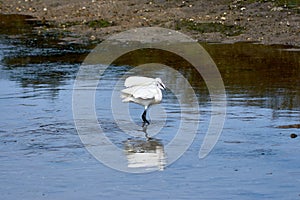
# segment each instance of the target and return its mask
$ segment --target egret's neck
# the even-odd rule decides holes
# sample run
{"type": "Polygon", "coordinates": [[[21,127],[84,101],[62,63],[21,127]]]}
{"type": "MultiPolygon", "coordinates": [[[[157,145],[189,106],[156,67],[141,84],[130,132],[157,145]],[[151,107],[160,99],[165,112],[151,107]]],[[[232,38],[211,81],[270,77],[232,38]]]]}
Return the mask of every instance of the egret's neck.
{"type": "Polygon", "coordinates": [[[160,89],[158,87],[157,89],[157,93],[154,98],[155,98],[156,103],[157,102],[160,102],[162,99],[162,93],[160,89]]]}

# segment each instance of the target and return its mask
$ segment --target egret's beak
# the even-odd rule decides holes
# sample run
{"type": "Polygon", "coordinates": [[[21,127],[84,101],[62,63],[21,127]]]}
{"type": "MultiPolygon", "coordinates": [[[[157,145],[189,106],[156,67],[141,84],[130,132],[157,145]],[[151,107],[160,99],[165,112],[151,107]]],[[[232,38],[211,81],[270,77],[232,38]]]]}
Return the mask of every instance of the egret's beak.
{"type": "Polygon", "coordinates": [[[162,87],[160,88],[164,90],[166,88],[164,84],[163,83],[159,83],[159,85],[162,87]]]}

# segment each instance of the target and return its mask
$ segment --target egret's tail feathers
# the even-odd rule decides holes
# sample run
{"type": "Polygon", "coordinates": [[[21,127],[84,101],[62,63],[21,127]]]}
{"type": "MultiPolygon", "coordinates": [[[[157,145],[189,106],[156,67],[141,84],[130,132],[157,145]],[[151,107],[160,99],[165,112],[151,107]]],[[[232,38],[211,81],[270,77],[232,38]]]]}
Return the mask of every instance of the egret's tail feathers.
{"type": "Polygon", "coordinates": [[[132,101],[132,96],[131,95],[126,93],[123,93],[119,96],[122,98],[122,102],[128,102],[132,101]]]}
{"type": "Polygon", "coordinates": [[[120,92],[122,92],[122,94],[127,95],[132,95],[136,89],[136,88],[131,87],[129,88],[124,89],[120,92]]]}
{"type": "Polygon", "coordinates": [[[127,103],[131,101],[131,99],[129,98],[124,98],[126,99],[122,99],[123,104],[124,103],[127,103]]]}

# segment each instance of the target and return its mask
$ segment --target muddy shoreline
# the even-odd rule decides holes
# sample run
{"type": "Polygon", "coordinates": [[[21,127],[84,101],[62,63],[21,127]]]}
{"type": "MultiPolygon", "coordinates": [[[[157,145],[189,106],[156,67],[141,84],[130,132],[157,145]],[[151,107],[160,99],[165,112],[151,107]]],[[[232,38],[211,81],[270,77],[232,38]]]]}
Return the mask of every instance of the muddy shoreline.
{"type": "Polygon", "coordinates": [[[76,43],[84,43],[94,41],[100,41],[105,39],[113,34],[133,28],[154,26],[168,28],[182,32],[201,42],[218,42],[223,43],[246,42],[255,42],[265,44],[278,44],[285,45],[300,46],[300,6],[298,1],[277,1],[257,1],[227,0],[210,1],[204,0],[197,1],[195,0],[184,1],[172,0],[167,1],[159,0],[126,0],[122,1],[94,0],[75,0],[71,1],[61,0],[44,1],[28,0],[13,1],[9,0],[0,0],[0,14],[19,14],[32,16],[43,23],[48,25],[40,27],[38,31],[44,34],[48,32],[57,31],[61,33],[61,40],[76,43]]]}

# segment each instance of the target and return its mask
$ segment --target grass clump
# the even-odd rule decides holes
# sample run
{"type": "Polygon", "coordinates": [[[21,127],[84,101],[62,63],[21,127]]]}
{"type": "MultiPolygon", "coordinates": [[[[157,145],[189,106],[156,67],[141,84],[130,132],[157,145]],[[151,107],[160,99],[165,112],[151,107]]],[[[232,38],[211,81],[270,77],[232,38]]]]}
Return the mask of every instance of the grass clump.
{"type": "Polygon", "coordinates": [[[86,25],[91,28],[101,28],[108,27],[113,25],[113,22],[110,22],[106,20],[102,19],[98,20],[94,20],[86,22],[86,25]]]}

